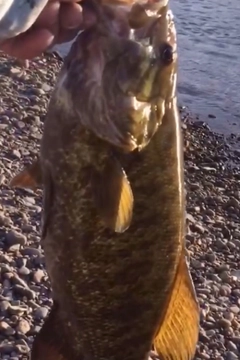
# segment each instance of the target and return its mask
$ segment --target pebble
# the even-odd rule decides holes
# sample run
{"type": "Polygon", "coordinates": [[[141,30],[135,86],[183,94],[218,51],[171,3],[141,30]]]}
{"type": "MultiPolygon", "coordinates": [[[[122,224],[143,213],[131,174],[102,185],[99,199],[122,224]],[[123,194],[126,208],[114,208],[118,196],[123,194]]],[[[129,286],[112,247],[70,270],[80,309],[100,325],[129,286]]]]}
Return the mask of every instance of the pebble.
{"type": "Polygon", "coordinates": [[[2,174],[0,174],[0,186],[4,184],[5,182],[5,176],[2,174]]]}
{"type": "Polygon", "coordinates": [[[0,321],[0,332],[1,332],[6,335],[9,336],[11,336],[15,334],[15,330],[6,322],[4,321],[0,321]]]}
{"type": "Polygon", "coordinates": [[[25,305],[15,305],[9,304],[8,309],[9,313],[13,315],[16,315],[21,316],[25,313],[28,312],[28,307],[25,305]]]}
{"type": "Polygon", "coordinates": [[[33,281],[38,284],[41,283],[41,282],[45,275],[43,270],[39,269],[33,273],[33,281]]]}
{"type": "Polygon", "coordinates": [[[215,262],[217,258],[215,253],[207,253],[206,256],[206,260],[212,263],[214,263],[215,262]]]}
{"type": "Polygon", "coordinates": [[[203,266],[203,263],[195,259],[191,259],[191,264],[194,269],[199,269],[203,268],[204,264],[203,266]]]}
{"type": "Polygon", "coordinates": [[[31,271],[25,266],[23,266],[19,269],[18,270],[19,275],[25,276],[29,275],[31,271]]]}
{"type": "Polygon", "coordinates": [[[226,354],[226,360],[239,360],[239,355],[238,355],[231,351],[228,351],[226,354]]]}
{"type": "Polygon", "coordinates": [[[34,317],[37,319],[45,319],[47,317],[49,309],[45,307],[38,307],[34,312],[34,317]]]}
{"type": "Polygon", "coordinates": [[[218,323],[221,328],[227,329],[231,328],[231,321],[230,321],[226,319],[220,319],[218,323]]]}
{"type": "Polygon", "coordinates": [[[234,314],[238,314],[240,310],[238,306],[234,305],[236,306],[232,306],[228,309],[234,314]]]}
{"type": "Polygon", "coordinates": [[[231,341],[230,340],[227,344],[228,351],[229,350],[235,352],[233,353],[238,353],[238,349],[236,345],[236,344],[231,341]]]}
{"type": "Polygon", "coordinates": [[[8,247],[15,245],[19,245],[23,246],[27,243],[27,239],[26,236],[16,231],[12,230],[6,234],[6,242],[8,247]]]}
{"type": "Polygon", "coordinates": [[[34,299],[36,295],[35,295],[34,291],[31,290],[25,287],[24,287],[21,285],[16,284],[16,285],[13,286],[13,291],[18,295],[23,297],[27,297],[29,299],[34,299]]]}
{"type": "Polygon", "coordinates": [[[17,328],[16,326],[16,331],[17,331],[23,334],[27,334],[30,330],[31,327],[30,326],[29,322],[27,320],[23,319],[21,319],[18,323],[17,328]]]}
{"type": "Polygon", "coordinates": [[[16,345],[12,343],[8,342],[6,343],[1,343],[0,346],[0,353],[2,354],[6,354],[4,355],[8,354],[11,355],[11,353],[15,352],[17,349],[16,345]]]}
{"type": "Polygon", "coordinates": [[[7,311],[10,305],[9,301],[4,300],[0,302],[0,311],[3,312],[7,311]]]}
{"type": "Polygon", "coordinates": [[[227,285],[222,285],[220,288],[220,295],[225,296],[229,296],[231,293],[231,287],[227,285]]]}
{"type": "Polygon", "coordinates": [[[25,256],[39,256],[40,258],[41,254],[41,251],[38,249],[30,247],[25,247],[25,248],[21,250],[22,255],[25,256]]]}

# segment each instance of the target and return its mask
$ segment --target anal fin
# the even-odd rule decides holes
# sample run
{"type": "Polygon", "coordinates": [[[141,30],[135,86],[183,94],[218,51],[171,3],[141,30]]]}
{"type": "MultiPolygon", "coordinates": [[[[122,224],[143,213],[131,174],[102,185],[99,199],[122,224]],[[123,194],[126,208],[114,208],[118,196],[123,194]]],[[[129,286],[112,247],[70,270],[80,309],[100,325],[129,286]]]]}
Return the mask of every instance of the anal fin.
{"type": "Polygon", "coordinates": [[[132,220],[133,204],[133,196],[131,187],[126,175],[121,166],[115,158],[109,158],[102,172],[97,171],[93,171],[92,176],[92,188],[94,199],[99,215],[106,226],[112,230],[120,233],[125,231],[129,226],[132,220]]]}
{"type": "Polygon", "coordinates": [[[36,336],[33,343],[31,354],[31,360],[72,360],[71,351],[67,343],[66,336],[63,331],[63,325],[59,317],[59,307],[55,301],[46,320],[38,334],[36,336]],[[69,356],[65,355],[69,353],[69,356]]]}
{"type": "Polygon", "coordinates": [[[164,317],[162,320],[153,342],[154,348],[161,360],[192,360],[195,353],[198,340],[200,315],[199,308],[194,287],[184,254],[183,254],[181,258],[169,303],[164,317]]]}
{"type": "Polygon", "coordinates": [[[14,177],[11,180],[9,186],[11,187],[15,187],[34,190],[42,185],[42,176],[40,160],[38,157],[36,160],[29,165],[28,165],[19,173],[14,177]]]}

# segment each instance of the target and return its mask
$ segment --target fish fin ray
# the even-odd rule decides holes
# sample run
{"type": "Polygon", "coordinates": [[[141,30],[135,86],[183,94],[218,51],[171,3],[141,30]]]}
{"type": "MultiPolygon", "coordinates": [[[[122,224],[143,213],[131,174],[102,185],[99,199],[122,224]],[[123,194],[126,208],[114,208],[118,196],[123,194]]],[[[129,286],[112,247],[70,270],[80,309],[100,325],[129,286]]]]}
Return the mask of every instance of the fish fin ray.
{"type": "Polygon", "coordinates": [[[64,331],[64,325],[60,318],[59,313],[59,307],[55,300],[47,318],[42,327],[36,336],[33,343],[31,355],[31,360],[66,360],[73,358],[66,355],[72,350],[67,343],[66,331],[64,331]]]}
{"type": "Polygon", "coordinates": [[[159,325],[159,328],[155,336],[153,343],[155,350],[161,359],[168,360],[191,360],[194,356],[199,334],[199,327],[200,313],[195,290],[186,260],[184,255],[182,255],[180,263],[172,291],[169,303],[164,316],[159,325]]]}
{"type": "Polygon", "coordinates": [[[131,187],[127,177],[121,166],[115,158],[109,158],[102,172],[97,171],[93,171],[92,180],[92,187],[95,204],[101,218],[107,227],[116,232],[120,233],[125,231],[130,225],[132,219],[133,205],[133,195],[131,187]]]}
{"type": "Polygon", "coordinates": [[[19,188],[30,189],[34,190],[42,185],[42,179],[41,168],[40,159],[38,158],[30,164],[25,167],[25,168],[10,180],[9,186],[15,188],[19,188]]]}

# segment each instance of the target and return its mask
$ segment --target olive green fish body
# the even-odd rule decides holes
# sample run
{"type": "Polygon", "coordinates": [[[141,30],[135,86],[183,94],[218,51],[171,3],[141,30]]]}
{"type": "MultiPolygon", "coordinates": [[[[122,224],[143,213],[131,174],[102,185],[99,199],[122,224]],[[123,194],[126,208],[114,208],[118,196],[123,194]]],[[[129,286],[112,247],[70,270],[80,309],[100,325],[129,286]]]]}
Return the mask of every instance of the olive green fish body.
{"type": "MultiPolygon", "coordinates": [[[[194,290],[184,256],[184,187],[180,121],[177,107],[176,90],[177,57],[176,50],[176,33],[172,17],[165,8],[151,18],[143,14],[142,21],[147,23],[130,35],[120,35],[119,27],[112,27],[112,32],[105,32],[103,28],[96,27],[80,34],[65,62],[50,102],[47,117],[45,121],[39,161],[44,189],[42,229],[42,242],[53,293],[54,307],[33,344],[32,360],[124,360],[145,360],[153,344],[162,360],[191,360],[194,354],[198,329],[198,308],[194,290]],[[182,346],[176,342],[182,334],[182,346]],[[187,319],[185,332],[182,317],[187,319]],[[182,299],[182,307],[178,303],[178,297],[182,299]]],[[[25,173],[23,183],[32,185],[31,179],[25,173]]]]}
{"type": "Polygon", "coordinates": [[[93,359],[144,359],[149,350],[174,279],[178,262],[183,249],[183,188],[180,146],[175,123],[171,127],[165,121],[145,150],[131,155],[131,159],[126,155],[119,156],[119,161],[126,171],[134,196],[134,211],[131,225],[125,233],[117,234],[107,229],[102,224],[93,202],[91,186],[89,182],[91,167],[99,169],[109,154],[104,143],[85,132],[71,137],[71,143],[55,152],[51,160],[51,146],[48,145],[48,155],[43,152],[45,198],[44,203],[45,218],[43,246],[55,300],[59,303],[64,322],[69,326],[71,334],[75,334],[74,347],[83,349],[93,359]]]}

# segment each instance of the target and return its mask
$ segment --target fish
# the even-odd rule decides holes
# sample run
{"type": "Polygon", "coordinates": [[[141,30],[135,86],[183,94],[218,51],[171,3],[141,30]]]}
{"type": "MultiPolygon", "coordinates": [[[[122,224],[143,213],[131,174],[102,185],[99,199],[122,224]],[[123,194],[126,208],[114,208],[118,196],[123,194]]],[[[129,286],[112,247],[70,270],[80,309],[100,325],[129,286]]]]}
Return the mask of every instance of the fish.
{"type": "Polygon", "coordinates": [[[153,348],[161,360],[192,360],[195,354],[199,331],[199,306],[185,253],[185,212],[183,150],[180,120],[177,103],[177,36],[173,17],[167,2],[151,10],[149,3],[141,3],[126,10],[88,0],[100,20],[93,26],[80,33],[64,62],[50,101],[45,121],[39,157],[12,180],[10,186],[25,188],[43,185],[42,243],[47,271],[52,286],[53,304],[48,317],[33,341],[31,360],[106,360],[145,360],[153,348]]]}

